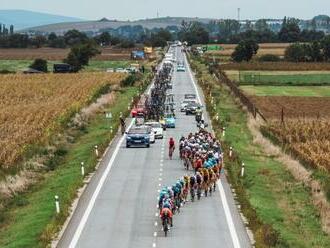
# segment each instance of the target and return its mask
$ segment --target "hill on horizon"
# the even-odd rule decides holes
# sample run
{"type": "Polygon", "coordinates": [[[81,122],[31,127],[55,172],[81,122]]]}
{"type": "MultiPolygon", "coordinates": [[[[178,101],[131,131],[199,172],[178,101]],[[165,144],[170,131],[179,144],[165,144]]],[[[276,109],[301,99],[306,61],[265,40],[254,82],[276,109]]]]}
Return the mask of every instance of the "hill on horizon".
{"type": "Polygon", "coordinates": [[[70,22],[78,22],[83,21],[83,19],[58,15],[43,13],[25,10],[0,10],[0,23],[10,26],[11,24],[15,26],[15,30],[20,30],[32,27],[45,25],[57,23],[70,22]]]}
{"type": "Polygon", "coordinates": [[[48,33],[53,32],[58,34],[62,34],[66,32],[71,29],[76,29],[83,32],[98,32],[102,30],[111,29],[116,29],[125,26],[141,26],[144,28],[152,29],[157,28],[177,27],[181,26],[183,20],[184,21],[189,22],[194,21],[198,21],[203,23],[207,23],[213,19],[204,18],[182,17],[163,17],[161,18],[153,18],[130,21],[116,20],[112,20],[105,18],[95,21],[66,22],[61,23],[57,23],[46,25],[37,26],[29,28],[22,30],[23,32],[27,32],[48,33]]]}

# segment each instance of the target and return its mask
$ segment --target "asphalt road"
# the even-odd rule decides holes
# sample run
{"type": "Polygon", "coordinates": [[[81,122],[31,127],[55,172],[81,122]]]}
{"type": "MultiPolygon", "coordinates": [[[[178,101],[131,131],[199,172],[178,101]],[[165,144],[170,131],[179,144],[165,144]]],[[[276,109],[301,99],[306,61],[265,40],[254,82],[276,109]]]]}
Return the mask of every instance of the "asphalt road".
{"type": "MultiPolygon", "coordinates": [[[[181,213],[174,216],[174,226],[169,233],[168,237],[164,237],[158,216],[157,203],[158,191],[165,185],[171,185],[186,173],[176,151],[173,161],[168,159],[168,139],[173,136],[177,141],[181,136],[197,130],[193,116],[187,116],[179,111],[179,106],[184,94],[198,92],[202,103],[203,97],[200,90],[194,85],[190,70],[186,65],[186,72],[174,72],[173,78],[175,99],[178,109],[175,129],[166,129],[164,140],[158,140],[149,148],[126,148],[124,139],[118,136],[107,152],[100,166],[83,194],[73,215],[57,247],[136,248],[159,247],[179,247],[183,248],[206,247],[222,247],[227,248],[250,247],[249,240],[245,229],[233,200],[232,195],[227,182],[223,175],[216,192],[210,197],[203,197],[200,201],[188,202],[182,209],[181,213]]],[[[178,60],[188,62],[178,47],[176,51],[178,60]]]]}

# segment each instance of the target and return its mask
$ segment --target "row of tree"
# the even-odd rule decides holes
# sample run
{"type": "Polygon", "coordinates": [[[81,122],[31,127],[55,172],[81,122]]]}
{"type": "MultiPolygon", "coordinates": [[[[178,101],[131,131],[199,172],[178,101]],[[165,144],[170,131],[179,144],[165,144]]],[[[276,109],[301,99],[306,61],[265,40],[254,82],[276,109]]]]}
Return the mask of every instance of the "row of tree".
{"type": "Polygon", "coordinates": [[[15,26],[11,25],[9,27],[8,29],[5,24],[1,24],[0,22],[0,36],[4,36],[11,35],[14,33],[14,27],[15,26]]]}
{"type": "MultiPolygon", "coordinates": [[[[284,59],[291,62],[326,62],[330,61],[330,35],[318,41],[314,41],[310,43],[294,43],[286,49],[284,59]]],[[[235,62],[250,61],[257,53],[259,48],[258,44],[255,40],[251,39],[246,39],[239,42],[234,51],[231,57],[235,62]]],[[[265,61],[279,61],[281,58],[275,55],[268,54],[261,57],[260,60],[265,61]]]]}
{"type": "Polygon", "coordinates": [[[295,43],[291,45],[286,49],[285,54],[285,60],[293,62],[319,62],[326,61],[326,62],[330,61],[330,36],[326,36],[326,37],[319,41],[315,41],[311,43],[295,43]]]}
{"type": "Polygon", "coordinates": [[[71,47],[78,44],[85,43],[88,41],[97,43],[103,46],[112,45],[117,45],[123,48],[127,48],[134,47],[135,43],[134,41],[112,36],[108,33],[103,33],[95,37],[89,37],[84,33],[77,30],[68,30],[64,35],[60,36],[53,33],[49,34],[48,36],[38,35],[30,37],[26,34],[14,33],[9,33],[8,35],[4,35],[0,36],[0,48],[26,48],[30,47],[35,48],[45,47],[60,48],[64,48],[71,47]]]}

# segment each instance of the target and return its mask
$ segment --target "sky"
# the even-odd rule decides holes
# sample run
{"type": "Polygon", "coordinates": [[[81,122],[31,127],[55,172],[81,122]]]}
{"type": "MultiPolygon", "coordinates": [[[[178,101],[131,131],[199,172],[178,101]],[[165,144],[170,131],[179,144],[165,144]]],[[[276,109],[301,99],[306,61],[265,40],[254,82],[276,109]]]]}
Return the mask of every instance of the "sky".
{"type": "Polygon", "coordinates": [[[282,18],[285,16],[295,17],[303,19],[310,19],[314,16],[320,14],[326,14],[330,15],[330,0],[234,0],[1,0],[0,9],[22,9],[81,18],[85,19],[96,20],[105,17],[111,19],[132,20],[157,17],[157,11],[160,17],[169,16],[201,17],[212,18],[237,18],[237,8],[241,9],[240,13],[241,19],[278,18],[282,18]]]}

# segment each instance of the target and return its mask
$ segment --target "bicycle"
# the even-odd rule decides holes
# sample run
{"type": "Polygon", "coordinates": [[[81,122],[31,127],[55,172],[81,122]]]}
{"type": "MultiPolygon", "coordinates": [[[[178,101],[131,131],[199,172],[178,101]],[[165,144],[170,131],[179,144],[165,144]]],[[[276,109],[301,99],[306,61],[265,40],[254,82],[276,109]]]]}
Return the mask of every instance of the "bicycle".
{"type": "Polygon", "coordinates": [[[163,228],[164,232],[166,238],[169,230],[168,223],[168,217],[166,217],[168,216],[164,217],[163,226],[163,228]]]}
{"type": "Polygon", "coordinates": [[[190,193],[191,197],[191,201],[194,202],[195,196],[195,184],[192,188],[191,186],[190,193]]]}
{"type": "Polygon", "coordinates": [[[197,189],[197,199],[200,200],[202,191],[202,187],[201,184],[198,184],[197,189]]]}
{"type": "Polygon", "coordinates": [[[169,156],[170,160],[172,160],[173,154],[175,148],[174,147],[170,147],[169,150],[169,156]]]}

